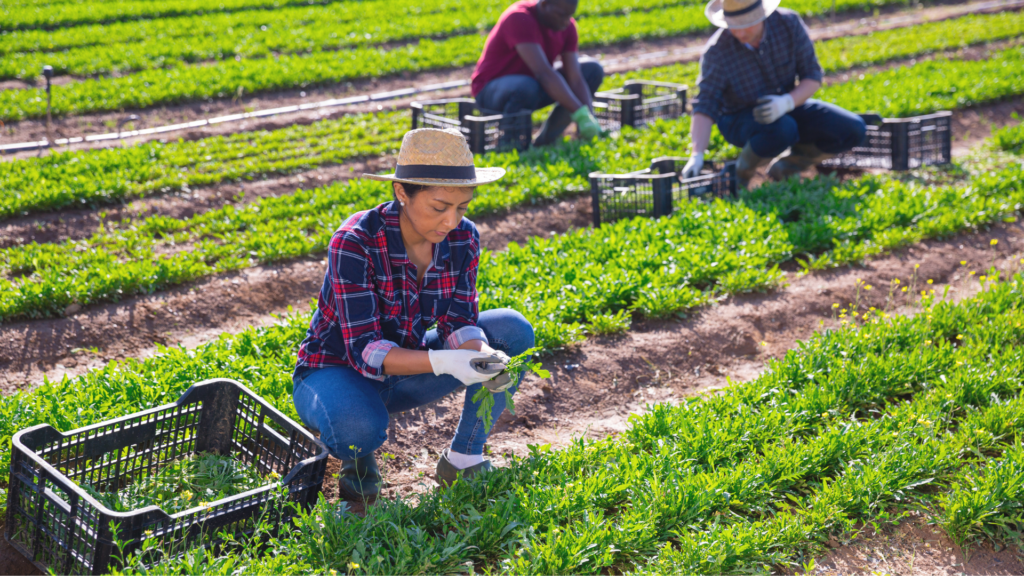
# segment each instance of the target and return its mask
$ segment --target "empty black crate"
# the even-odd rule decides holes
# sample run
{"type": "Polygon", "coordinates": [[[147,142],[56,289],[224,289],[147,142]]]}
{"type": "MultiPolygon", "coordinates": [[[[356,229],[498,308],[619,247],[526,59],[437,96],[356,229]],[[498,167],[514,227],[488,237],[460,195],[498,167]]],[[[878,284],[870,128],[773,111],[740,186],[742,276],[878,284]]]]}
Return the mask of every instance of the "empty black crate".
{"type": "Polygon", "coordinates": [[[727,163],[719,169],[712,163],[706,163],[700,176],[680,181],[677,170],[681,170],[686,158],[663,157],[653,160],[650,169],[623,174],[610,174],[595,172],[589,175],[591,190],[594,226],[636,216],[660,217],[672,214],[684,198],[730,198],[736,195],[735,163],[727,163]]]}
{"type": "Polygon", "coordinates": [[[512,114],[503,114],[496,112],[482,111],[477,108],[475,100],[463,98],[415,102],[411,102],[412,116],[412,129],[425,128],[457,129],[467,138],[471,151],[475,154],[513,149],[523,151],[530,147],[532,139],[532,112],[527,110],[512,114]]]}
{"type": "Polygon", "coordinates": [[[923,166],[947,164],[951,161],[951,112],[945,111],[928,115],[905,118],[882,118],[876,114],[864,114],[860,115],[868,124],[868,130],[863,141],[851,150],[822,163],[826,167],[902,170],[918,168],[923,166]]]}
{"type": "MultiPolygon", "coordinates": [[[[241,536],[252,529],[253,521],[274,499],[279,485],[287,488],[290,501],[306,507],[314,503],[321,490],[328,452],[323,443],[239,383],[224,378],[198,383],[185,392],[176,402],[63,434],[46,423],[18,432],[13,438],[5,539],[46,573],[47,568],[62,574],[102,574],[113,569],[114,539],[126,542],[125,555],[137,549],[145,539],[156,538],[183,548],[203,536],[226,530],[241,536]],[[86,484],[101,492],[118,491],[176,460],[202,452],[229,455],[255,468],[262,476],[275,472],[282,478],[266,486],[170,515],[155,506],[120,513],[106,508],[78,485],[86,484]]],[[[287,510],[278,520],[289,520],[287,510]]]]}
{"type": "Polygon", "coordinates": [[[679,84],[640,80],[630,80],[622,88],[597,92],[594,97],[594,105],[595,115],[602,127],[607,130],[620,130],[623,126],[640,127],[659,119],[672,119],[681,117],[685,112],[687,93],[687,86],[679,84]]]}

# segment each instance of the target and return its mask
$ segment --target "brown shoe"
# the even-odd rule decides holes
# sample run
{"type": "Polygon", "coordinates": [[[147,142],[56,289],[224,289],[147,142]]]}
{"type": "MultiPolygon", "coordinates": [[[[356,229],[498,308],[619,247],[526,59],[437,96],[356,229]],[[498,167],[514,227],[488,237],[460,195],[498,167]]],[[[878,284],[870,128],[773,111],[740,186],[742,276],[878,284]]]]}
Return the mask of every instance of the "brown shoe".
{"type": "Polygon", "coordinates": [[[810,167],[836,156],[837,155],[825,153],[812,144],[803,144],[799,143],[792,146],[790,154],[775,161],[768,170],[768,175],[771,180],[778,182],[782,182],[795,175],[799,174],[810,167]]]}
{"type": "Polygon", "coordinates": [[[470,478],[479,474],[488,472],[492,470],[491,462],[487,460],[471,467],[463,469],[456,468],[448,459],[449,448],[442,451],[442,452],[436,468],[436,476],[439,484],[449,487],[457,481],[460,477],[466,479],[470,478]]]}

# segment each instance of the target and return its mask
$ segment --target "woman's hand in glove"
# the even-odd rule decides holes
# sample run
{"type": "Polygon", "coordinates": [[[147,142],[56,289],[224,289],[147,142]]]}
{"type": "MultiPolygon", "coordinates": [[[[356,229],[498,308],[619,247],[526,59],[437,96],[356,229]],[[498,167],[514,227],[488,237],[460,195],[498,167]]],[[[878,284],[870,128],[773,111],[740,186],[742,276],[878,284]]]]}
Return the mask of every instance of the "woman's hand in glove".
{"type": "Polygon", "coordinates": [[[490,380],[503,371],[509,360],[508,356],[498,351],[490,353],[471,350],[456,349],[458,350],[429,350],[428,354],[431,366],[435,375],[450,374],[466,386],[490,380]]]}
{"type": "Polygon", "coordinates": [[[704,153],[694,153],[689,159],[685,165],[681,173],[680,179],[687,179],[699,176],[704,163],[704,153]]]}
{"type": "Polygon", "coordinates": [[[602,131],[598,122],[590,110],[587,106],[581,106],[577,111],[572,114],[572,120],[576,122],[580,136],[585,139],[590,140],[601,135],[602,131]]]}

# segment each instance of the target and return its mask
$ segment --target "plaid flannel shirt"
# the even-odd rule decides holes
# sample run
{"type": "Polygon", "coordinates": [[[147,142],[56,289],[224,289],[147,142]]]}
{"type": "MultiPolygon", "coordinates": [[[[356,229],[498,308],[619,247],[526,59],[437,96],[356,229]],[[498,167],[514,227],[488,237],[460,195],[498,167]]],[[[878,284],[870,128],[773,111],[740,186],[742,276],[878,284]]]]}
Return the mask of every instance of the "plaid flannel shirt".
{"type": "Polygon", "coordinates": [[[822,81],[823,73],[815,54],[814,47],[803,21],[794,11],[779,9],[766,19],[763,38],[758,48],[754,49],[741,42],[725,29],[718,30],[705,46],[700,62],[700,75],[697,81],[699,92],[692,100],[693,112],[704,114],[716,122],[721,115],[729,115],[754,106],[760,96],[786,94],[795,87],[796,79],[822,81]]]}
{"type": "Polygon", "coordinates": [[[306,336],[299,349],[296,370],[329,366],[351,366],[369,379],[384,380],[383,359],[393,346],[422,351],[425,332],[436,322],[439,335],[448,349],[457,348],[470,339],[487,340],[483,330],[476,325],[479,317],[476,283],[480,253],[479,234],[474,224],[466,218],[443,241],[435,245],[432,263],[424,275],[421,289],[417,284],[417,267],[409,260],[402,240],[397,209],[392,201],[370,210],[354,214],[333,235],[329,246],[328,266],[316,309],[306,336]]]}

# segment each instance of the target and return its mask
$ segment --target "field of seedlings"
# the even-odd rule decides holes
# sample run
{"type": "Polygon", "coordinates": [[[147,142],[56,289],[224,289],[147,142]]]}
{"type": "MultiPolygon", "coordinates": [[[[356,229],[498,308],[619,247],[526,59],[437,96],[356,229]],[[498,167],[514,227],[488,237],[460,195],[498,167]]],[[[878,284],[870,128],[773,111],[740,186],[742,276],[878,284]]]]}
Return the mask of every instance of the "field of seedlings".
{"type": "MultiPolygon", "coordinates": [[[[691,150],[689,112],[582,141],[573,130],[554,145],[476,154],[475,164],[506,168],[504,180],[477,188],[466,216],[477,224],[483,245],[477,282],[480,310],[515,308],[531,322],[538,347],[512,410],[496,419],[485,452],[496,470],[444,488],[433,471],[460,418],[462,391],[425,407],[391,415],[387,441],[377,454],[387,485],[375,504],[339,499],[339,464],[302,424],[292,398],[292,373],[324,276],[330,236],[350,215],[393,199],[390,184],[356,178],[361,172],[390,172],[412,118],[408,97],[90,144],[47,147],[0,158],[0,502],[6,539],[0,546],[0,574],[105,572],[129,574],[427,574],[472,573],[589,574],[1024,574],[1024,165],[1024,4],[875,0],[784,0],[808,22],[826,78],[816,98],[891,121],[948,111],[951,162],[899,170],[819,167],[787,182],[756,181],[733,198],[677,198],[668,216],[596,221],[590,174],[635,174],[660,157],[686,158],[691,150]]],[[[469,78],[487,33],[510,2],[434,0],[13,0],[0,6],[0,145],[39,139],[49,104],[42,66],[53,66],[51,120],[62,138],[193,119],[469,78]]],[[[602,91],[645,79],[696,87],[698,48],[714,30],[696,0],[581,0],[576,14],[581,51],[610,63],[602,91]]],[[[706,160],[721,166],[740,154],[715,128],[706,160]]],[[[469,95],[457,87],[411,99],[469,95]]]]}

